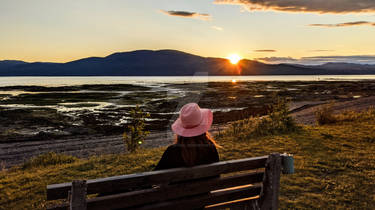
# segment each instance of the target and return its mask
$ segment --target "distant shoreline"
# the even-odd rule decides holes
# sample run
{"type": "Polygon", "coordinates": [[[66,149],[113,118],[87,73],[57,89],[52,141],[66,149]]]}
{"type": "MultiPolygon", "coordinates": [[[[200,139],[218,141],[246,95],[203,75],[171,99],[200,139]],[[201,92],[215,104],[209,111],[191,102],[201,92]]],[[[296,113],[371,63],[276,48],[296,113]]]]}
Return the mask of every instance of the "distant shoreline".
{"type": "Polygon", "coordinates": [[[265,74],[243,75],[234,74],[222,75],[203,75],[199,74],[189,75],[51,75],[22,75],[8,76],[0,75],[0,77],[208,77],[240,77],[261,77],[286,76],[284,77],[293,76],[291,77],[298,76],[324,76],[322,77],[329,76],[375,76],[375,72],[374,74],[265,74]]]}
{"type": "Polygon", "coordinates": [[[63,86],[96,85],[135,84],[136,85],[163,84],[195,83],[226,82],[231,82],[235,79],[235,82],[272,81],[278,82],[319,81],[368,81],[375,80],[375,75],[294,75],[290,76],[280,75],[269,75],[263,76],[257,75],[259,76],[0,76],[0,87],[13,86],[63,86]]]}

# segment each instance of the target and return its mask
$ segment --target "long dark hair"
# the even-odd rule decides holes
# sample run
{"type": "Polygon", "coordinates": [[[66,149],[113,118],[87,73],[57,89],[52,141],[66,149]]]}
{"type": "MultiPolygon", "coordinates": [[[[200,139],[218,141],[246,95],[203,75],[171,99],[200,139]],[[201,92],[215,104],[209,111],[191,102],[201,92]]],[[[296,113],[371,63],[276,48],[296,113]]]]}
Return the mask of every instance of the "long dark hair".
{"type": "Polygon", "coordinates": [[[196,165],[197,159],[199,154],[201,154],[205,149],[207,152],[207,148],[210,147],[220,148],[221,146],[216,143],[215,141],[208,132],[206,132],[202,134],[197,136],[191,137],[185,137],[177,135],[175,139],[175,144],[176,144],[182,148],[182,157],[184,161],[187,166],[191,166],[196,165]]]}

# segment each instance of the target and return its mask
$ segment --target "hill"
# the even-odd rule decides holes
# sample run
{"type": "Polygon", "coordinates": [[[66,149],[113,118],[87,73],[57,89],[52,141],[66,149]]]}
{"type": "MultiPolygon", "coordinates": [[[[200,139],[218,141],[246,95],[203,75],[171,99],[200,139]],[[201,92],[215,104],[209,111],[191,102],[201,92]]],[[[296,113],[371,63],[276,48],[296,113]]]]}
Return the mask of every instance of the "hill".
{"type": "Polygon", "coordinates": [[[230,64],[227,59],[220,58],[202,57],[174,50],[160,50],[156,51],[148,50],[138,50],[138,51],[115,53],[105,57],[91,57],[77,60],[65,63],[50,63],[40,62],[28,63],[21,61],[0,61],[0,76],[190,76],[201,72],[210,75],[320,75],[363,74],[375,74],[375,65],[346,64],[344,63],[330,63],[318,66],[308,66],[288,64],[267,64],[252,60],[243,59],[236,65],[230,64]]]}

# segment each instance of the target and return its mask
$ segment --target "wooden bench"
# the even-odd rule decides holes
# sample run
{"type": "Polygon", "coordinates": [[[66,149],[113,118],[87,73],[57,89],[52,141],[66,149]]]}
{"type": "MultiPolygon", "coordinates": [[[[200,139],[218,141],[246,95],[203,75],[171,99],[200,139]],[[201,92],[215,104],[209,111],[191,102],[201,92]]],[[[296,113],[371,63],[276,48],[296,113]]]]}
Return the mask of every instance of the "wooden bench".
{"type": "Polygon", "coordinates": [[[237,160],[225,161],[188,168],[180,168],[110,177],[90,180],[77,180],[70,183],[47,185],[47,200],[69,199],[61,204],[51,206],[47,209],[71,209],[75,210],[96,209],[193,209],[201,208],[214,209],[230,208],[235,209],[277,209],[281,171],[293,174],[293,156],[275,153],[268,156],[257,157],[237,160]],[[91,194],[98,194],[103,196],[92,196],[86,197],[91,194]]]}

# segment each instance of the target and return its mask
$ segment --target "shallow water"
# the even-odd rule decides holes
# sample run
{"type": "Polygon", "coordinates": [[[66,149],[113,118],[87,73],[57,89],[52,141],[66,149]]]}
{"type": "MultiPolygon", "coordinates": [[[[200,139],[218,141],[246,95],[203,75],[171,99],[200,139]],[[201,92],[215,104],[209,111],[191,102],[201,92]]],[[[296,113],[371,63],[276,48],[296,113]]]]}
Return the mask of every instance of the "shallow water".
{"type": "Polygon", "coordinates": [[[149,86],[159,86],[158,83],[187,83],[224,82],[230,82],[234,79],[236,82],[249,81],[326,81],[361,80],[375,80],[375,75],[308,75],[276,76],[270,76],[171,76],[157,77],[153,76],[145,77],[128,76],[108,77],[35,77],[0,77],[0,86],[32,85],[45,86],[68,86],[88,84],[135,84],[149,86]]]}
{"type": "Polygon", "coordinates": [[[5,78],[0,76],[0,87],[9,86],[42,86],[40,87],[18,87],[0,88],[0,111],[5,117],[0,125],[0,132],[11,131],[9,138],[13,135],[22,135],[21,137],[27,139],[29,135],[39,135],[40,132],[58,136],[69,135],[106,135],[121,134],[125,125],[131,120],[130,109],[138,104],[146,112],[150,113],[150,117],[145,120],[149,130],[156,130],[169,129],[171,123],[178,115],[179,107],[188,102],[197,102],[203,107],[211,109],[215,114],[215,119],[217,124],[238,120],[246,117],[266,114],[268,108],[273,102],[272,97],[276,92],[294,103],[299,102],[303,103],[292,107],[297,108],[305,105],[305,100],[310,104],[319,103],[335,99],[347,99],[371,96],[375,95],[375,76],[326,76],[322,77],[312,76],[268,76],[222,77],[203,77],[198,77],[11,77],[5,78]],[[237,83],[230,82],[236,77],[237,83]]]}

